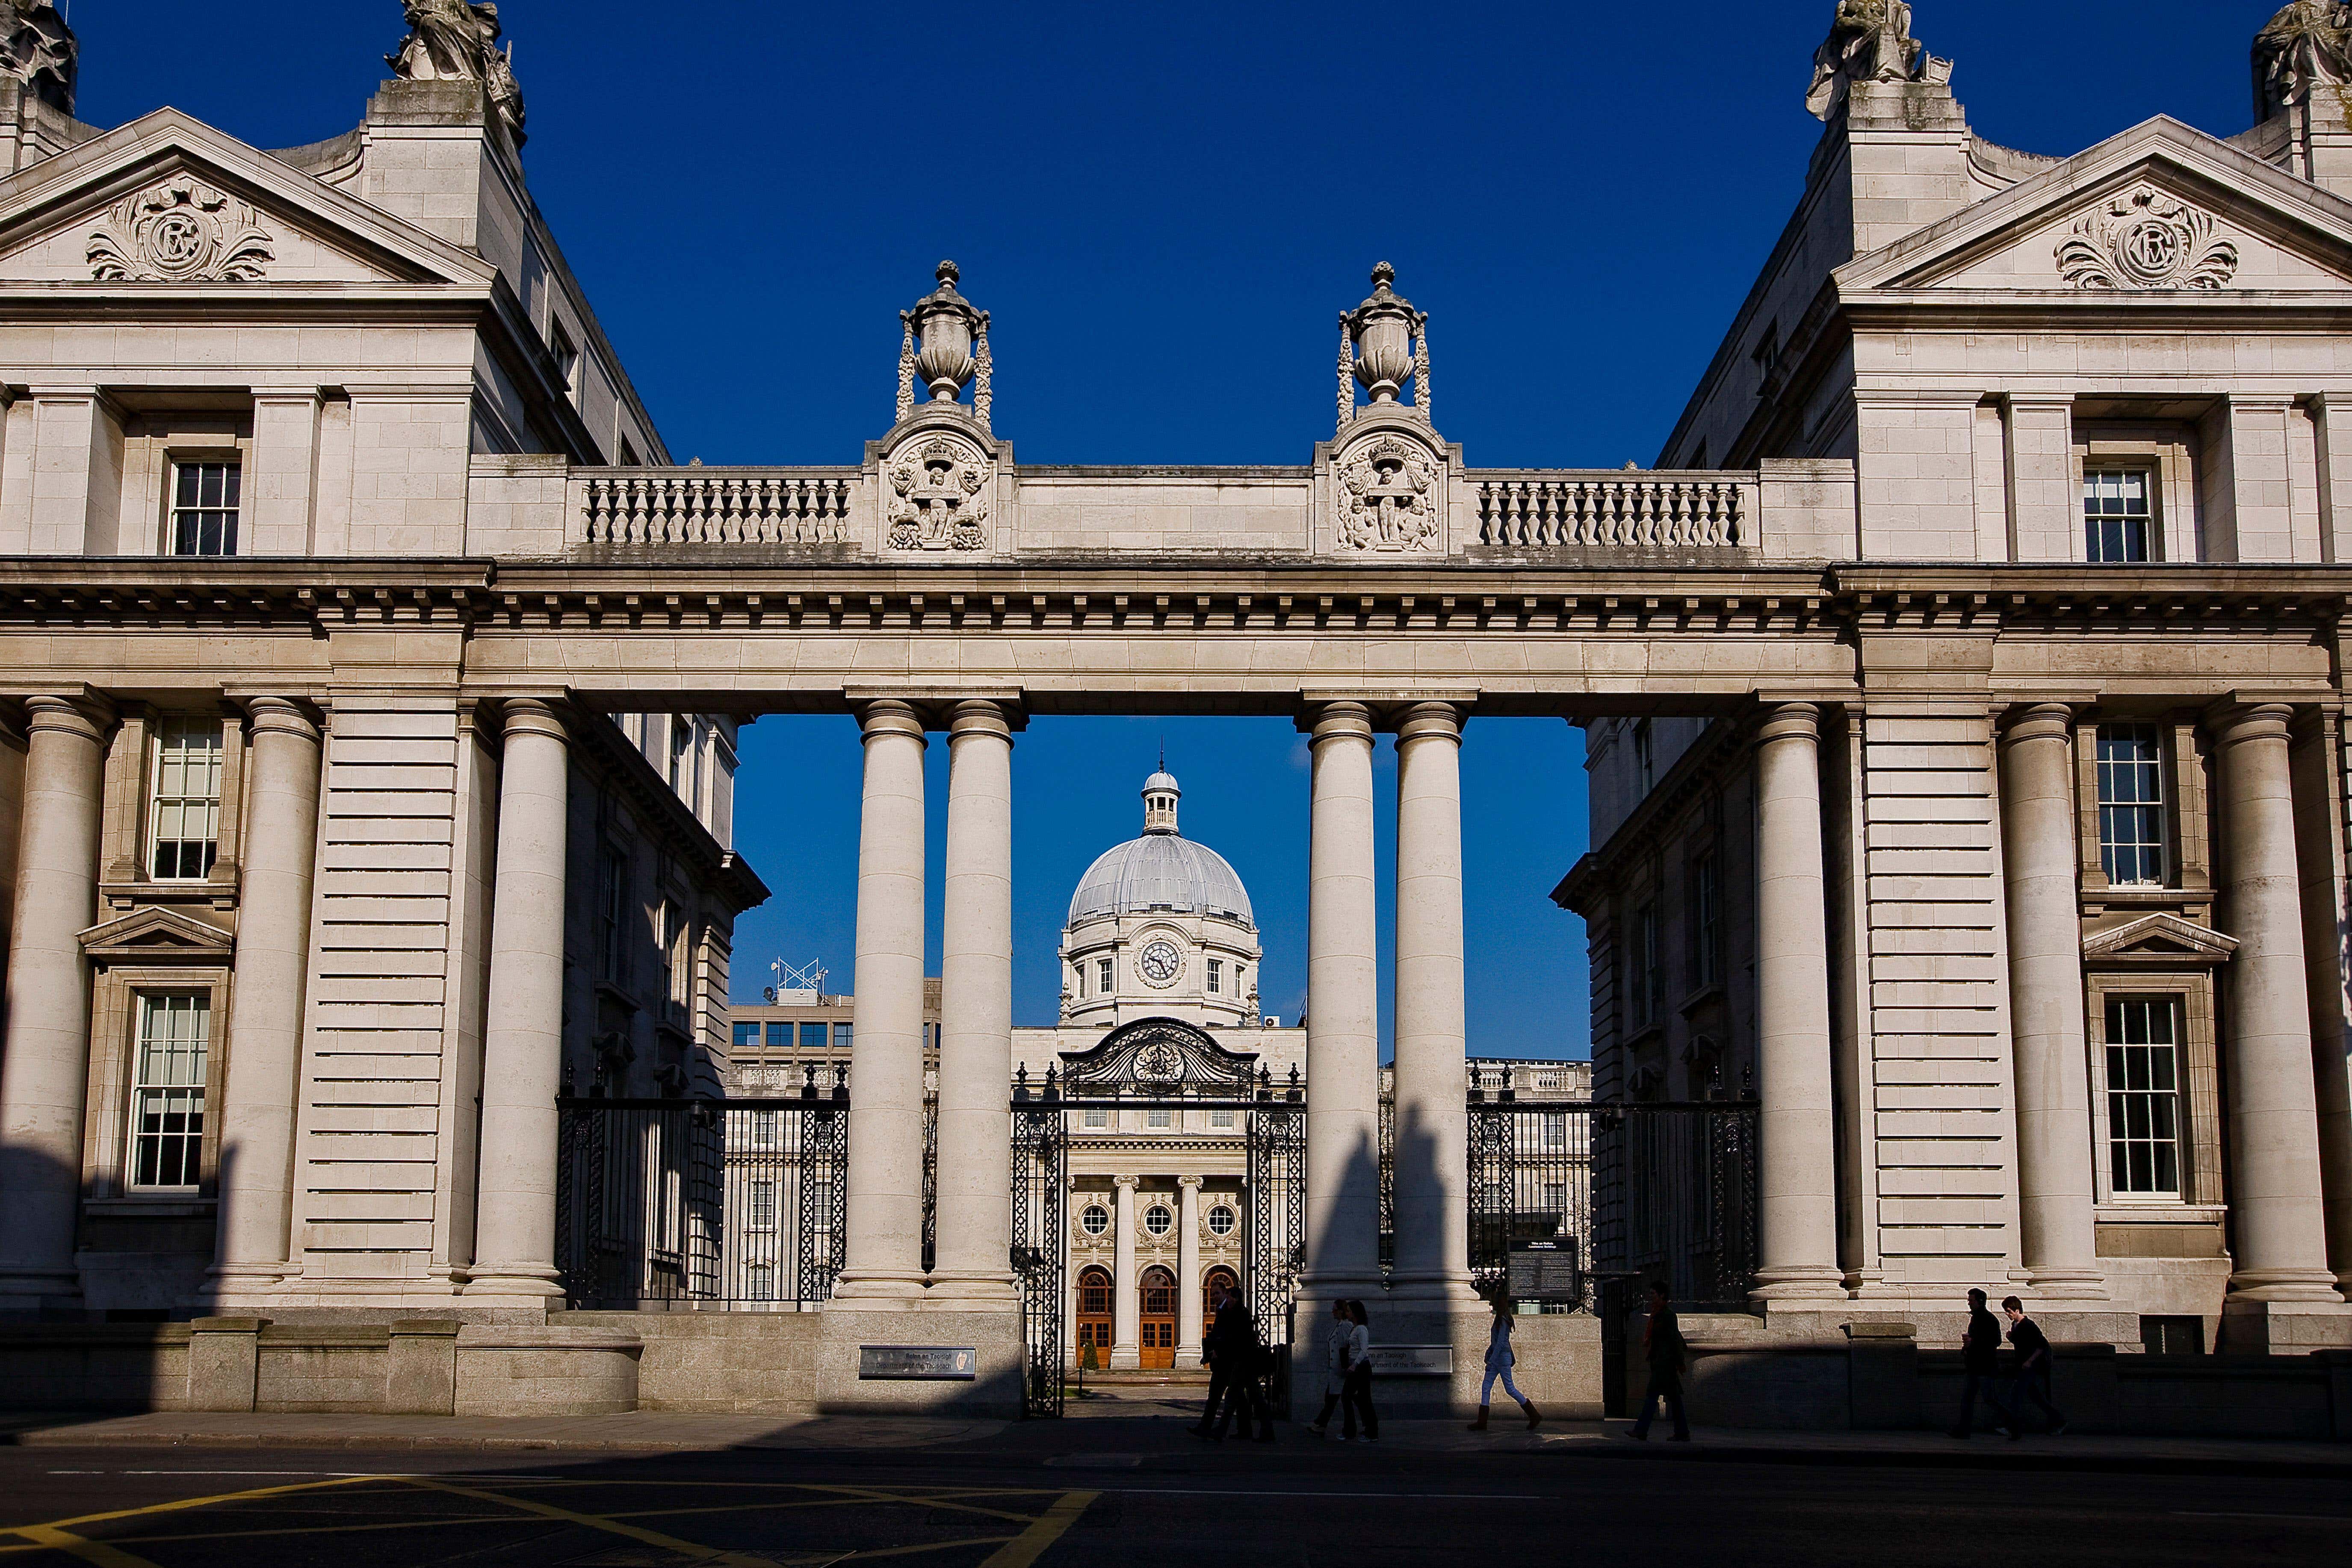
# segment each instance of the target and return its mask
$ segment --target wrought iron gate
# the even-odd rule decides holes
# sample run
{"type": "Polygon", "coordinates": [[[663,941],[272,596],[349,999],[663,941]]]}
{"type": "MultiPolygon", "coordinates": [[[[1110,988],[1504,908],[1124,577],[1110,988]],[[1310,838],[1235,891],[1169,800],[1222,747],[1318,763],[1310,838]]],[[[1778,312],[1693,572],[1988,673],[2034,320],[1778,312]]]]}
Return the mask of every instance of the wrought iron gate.
{"type": "Polygon", "coordinates": [[[1296,1073],[1283,1085],[1190,1026],[1166,1020],[1148,1020],[1116,1030],[1098,1046],[1033,1084],[1024,1070],[1016,1077],[1013,1103],[1012,1215],[1013,1263],[1021,1285],[1027,1359],[1025,1413],[1033,1417],[1062,1415],[1070,1352],[1068,1324],[1070,1118],[1092,1110],[1119,1112],[1232,1112],[1247,1151],[1243,1292],[1275,1357],[1268,1394],[1287,1413],[1290,1305],[1305,1258],[1306,1093],[1296,1073]]]}
{"type": "Polygon", "coordinates": [[[812,1084],[801,1099],[687,1100],[567,1098],[560,1100],[556,1258],[568,1305],[581,1309],[795,1310],[826,1300],[844,1257],[848,1121],[845,1088],[820,1090],[812,1084]]]}

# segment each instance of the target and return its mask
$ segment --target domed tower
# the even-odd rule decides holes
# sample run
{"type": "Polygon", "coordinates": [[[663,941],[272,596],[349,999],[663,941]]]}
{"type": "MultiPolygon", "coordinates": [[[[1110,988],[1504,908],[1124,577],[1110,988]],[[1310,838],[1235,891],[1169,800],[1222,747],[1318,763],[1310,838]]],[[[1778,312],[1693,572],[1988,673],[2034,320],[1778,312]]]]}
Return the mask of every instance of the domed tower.
{"type": "Polygon", "coordinates": [[[1179,826],[1180,785],[1162,770],[1144,784],[1145,832],[1101,855],[1082,878],[1072,900],[1063,939],[1065,1019],[1071,1024],[1108,1029],[1143,1017],[1167,1016],[1202,1026],[1255,1026],[1258,1021],[1258,971],[1262,952],[1248,895],[1231,866],[1212,848],[1182,837],[1179,826]]]}

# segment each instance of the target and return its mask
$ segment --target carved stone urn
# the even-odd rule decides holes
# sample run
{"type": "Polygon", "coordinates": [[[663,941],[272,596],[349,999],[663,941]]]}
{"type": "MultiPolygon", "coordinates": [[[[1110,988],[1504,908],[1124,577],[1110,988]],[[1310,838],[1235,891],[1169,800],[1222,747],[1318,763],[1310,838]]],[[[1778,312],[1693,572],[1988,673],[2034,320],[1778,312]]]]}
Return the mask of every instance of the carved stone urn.
{"type": "Polygon", "coordinates": [[[984,330],[986,318],[958,293],[956,284],[961,273],[954,261],[941,261],[936,273],[940,287],[902,316],[916,345],[915,370],[936,403],[954,403],[961,389],[971,380],[978,365],[973,354],[976,336],[984,330]]]}
{"type": "Polygon", "coordinates": [[[1421,320],[1409,302],[1393,293],[1394,268],[1383,260],[1371,272],[1374,292],[1344,320],[1356,349],[1354,374],[1375,405],[1394,404],[1403,384],[1415,372],[1414,337],[1421,320]]]}

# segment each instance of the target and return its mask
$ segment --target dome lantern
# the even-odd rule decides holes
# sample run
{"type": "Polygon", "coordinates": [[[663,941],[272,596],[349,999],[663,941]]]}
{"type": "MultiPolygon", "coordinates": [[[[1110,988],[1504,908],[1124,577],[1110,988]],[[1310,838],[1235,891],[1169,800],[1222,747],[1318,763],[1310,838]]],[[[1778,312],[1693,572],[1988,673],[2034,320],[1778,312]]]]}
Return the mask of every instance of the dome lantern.
{"type": "Polygon", "coordinates": [[[1164,765],[1146,781],[1142,793],[1145,805],[1145,833],[1173,835],[1178,833],[1178,804],[1181,797],[1181,790],[1176,780],[1165,771],[1164,765]]]}

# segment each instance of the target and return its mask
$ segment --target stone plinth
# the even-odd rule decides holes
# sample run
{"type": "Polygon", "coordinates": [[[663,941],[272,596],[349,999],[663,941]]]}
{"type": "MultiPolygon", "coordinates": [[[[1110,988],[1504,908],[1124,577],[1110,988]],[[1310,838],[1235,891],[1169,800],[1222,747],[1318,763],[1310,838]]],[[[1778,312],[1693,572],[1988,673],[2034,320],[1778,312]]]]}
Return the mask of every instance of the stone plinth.
{"type": "Polygon", "coordinates": [[[832,1306],[822,1313],[816,1352],[817,1409],[827,1414],[950,1415],[1015,1420],[1023,1415],[1027,1352],[1018,1304],[1008,1310],[843,1310],[832,1306]],[[970,1382],[887,1381],[859,1378],[862,1345],[970,1346],[978,1352],[977,1375],[970,1382]]]}

